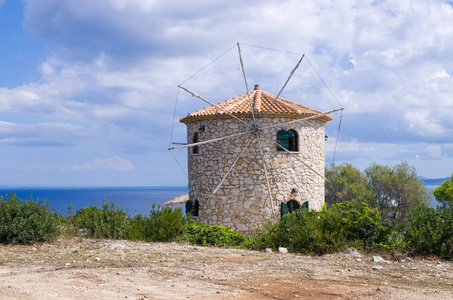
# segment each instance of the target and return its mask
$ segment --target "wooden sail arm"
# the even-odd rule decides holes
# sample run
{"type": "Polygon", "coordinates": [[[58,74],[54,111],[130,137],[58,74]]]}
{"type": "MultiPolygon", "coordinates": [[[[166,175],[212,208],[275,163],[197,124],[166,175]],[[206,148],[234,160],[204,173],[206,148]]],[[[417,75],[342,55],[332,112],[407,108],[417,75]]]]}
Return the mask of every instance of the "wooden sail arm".
{"type": "Polygon", "coordinates": [[[243,120],[239,118],[231,113],[210,101],[202,97],[186,88],[183,87],[179,85],[177,86],[187,92],[193,96],[198,98],[203,101],[211,105],[227,114],[233,118],[243,123],[252,128],[254,128],[254,126],[249,124],[243,120]]]}
{"type": "Polygon", "coordinates": [[[335,112],[343,110],[343,108],[339,108],[341,109],[337,109],[322,113],[311,116],[304,117],[302,118],[289,121],[276,124],[262,127],[261,126],[260,130],[272,128],[277,127],[288,124],[295,123],[308,120],[315,119],[323,116],[328,115],[335,112]]]}
{"type": "Polygon", "coordinates": [[[259,133],[260,132],[256,132],[256,137],[258,141],[259,149],[261,157],[262,165],[263,163],[263,168],[265,176],[268,192],[268,199],[270,203],[271,208],[271,212],[274,217],[275,217],[275,213],[274,204],[272,200],[271,189],[269,179],[267,172],[265,161],[260,138],[259,133]]]}
{"type": "Polygon", "coordinates": [[[253,122],[253,126],[257,127],[256,126],[256,122],[254,112],[254,108],[251,99],[246,76],[245,71],[244,65],[241,53],[241,51],[239,43],[237,43],[239,57],[243,75],[246,88],[247,95],[251,111],[252,115],[253,122]]]}
{"type": "Polygon", "coordinates": [[[250,143],[253,138],[254,134],[252,134],[246,144],[238,155],[235,160],[221,180],[212,193],[209,199],[213,198],[212,197],[219,189],[223,184],[224,181],[229,174],[230,172],[236,164],[238,160],[241,156],[250,143]]]}
{"type": "Polygon", "coordinates": [[[227,136],[222,137],[194,143],[186,144],[181,146],[173,147],[172,147],[167,150],[173,150],[177,149],[193,147],[196,146],[210,143],[223,140],[226,139],[243,135],[246,135],[244,134],[255,132],[255,130],[252,130],[244,132],[235,134],[234,134],[227,136]]]}
{"type": "Polygon", "coordinates": [[[261,121],[258,125],[258,126],[262,124],[265,120],[265,119],[271,110],[273,106],[277,101],[284,89],[290,80],[304,58],[305,54],[303,54],[297,64],[290,73],[290,74],[283,86],[276,97],[273,101],[271,105],[264,115],[261,121]]]}
{"type": "Polygon", "coordinates": [[[307,167],[315,173],[321,177],[328,182],[330,182],[325,176],[321,174],[312,167],[307,163],[304,161],[297,155],[293,153],[284,147],[278,142],[276,142],[277,146],[285,151],[290,154],[301,162],[307,167]]]}

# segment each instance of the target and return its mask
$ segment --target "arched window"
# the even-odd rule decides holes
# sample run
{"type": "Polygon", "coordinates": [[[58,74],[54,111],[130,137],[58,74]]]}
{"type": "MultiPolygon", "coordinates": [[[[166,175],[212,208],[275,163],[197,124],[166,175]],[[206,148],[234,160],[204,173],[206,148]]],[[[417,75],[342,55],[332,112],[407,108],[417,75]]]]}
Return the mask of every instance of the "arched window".
{"type": "Polygon", "coordinates": [[[196,200],[195,199],[193,203],[191,200],[188,200],[185,205],[186,213],[190,213],[192,217],[198,217],[199,211],[199,202],[196,200]]]}
{"type": "MultiPolygon", "coordinates": [[[[192,143],[198,143],[199,141],[199,139],[198,132],[195,132],[193,136],[192,143]]],[[[192,153],[194,154],[198,154],[199,152],[199,146],[197,145],[192,147],[192,153]]]]}
{"type": "Polygon", "coordinates": [[[283,130],[278,131],[277,136],[277,143],[282,146],[277,146],[277,151],[285,151],[284,149],[288,150],[289,151],[298,151],[298,135],[296,131],[292,129],[291,129],[287,131],[283,130]]]}

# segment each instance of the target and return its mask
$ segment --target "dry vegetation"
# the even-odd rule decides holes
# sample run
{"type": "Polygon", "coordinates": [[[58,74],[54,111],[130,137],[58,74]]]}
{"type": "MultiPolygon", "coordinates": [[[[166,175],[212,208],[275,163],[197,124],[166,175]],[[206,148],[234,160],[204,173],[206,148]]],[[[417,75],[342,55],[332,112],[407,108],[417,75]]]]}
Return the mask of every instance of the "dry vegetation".
{"type": "Polygon", "coordinates": [[[311,256],[194,246],[171,243],[151,243],[109,240],[84,240],[74,238],[28,246],[22,245],[0,245],[0,299],[7,299],[293,299],[332,299],[453,299],[453,263],[428,259],[400,262],[388,257],[389,263],[378,264],[371,261],[371,256],[363,255],[359,258],[344,253],[319,256],[311,256]]]}

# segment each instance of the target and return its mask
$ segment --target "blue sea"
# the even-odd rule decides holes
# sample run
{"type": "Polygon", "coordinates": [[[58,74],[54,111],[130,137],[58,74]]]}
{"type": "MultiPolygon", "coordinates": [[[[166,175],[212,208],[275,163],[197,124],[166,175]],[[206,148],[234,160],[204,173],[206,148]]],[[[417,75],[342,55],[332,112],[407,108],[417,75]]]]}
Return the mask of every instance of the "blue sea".
{"type": "Polygon", "coordinates": [[[439,186],[437,185],[425,185],[429,194],[432,198],[431,199],[430,205],[433,207],[436,207],[442,205],[438,202],[437,202],[432,193],[433,190],[439,186]]]}
{"type": "MultiPolygon", "coordinates": [[[[101,209],[104,199],[107,203],[112,202],[121,209],[128,211],[129,215],[139,214],[148,216],[154,202],[162,205],[166,202],[174,198],[188,193],[188,187],[174,186],[176,187],[77,187],[73,188],[63,187],[57,187],[53,188],[47,187],[12,187],[10,188],[0,187],[0,196],[4,197],[12,192],[16,193],[18,197],[27,200],[31,197],[33,200],[40,199],[46,199],[50,204],[50,208],[60,212],[65,215],[69,213],[68,208],[71,204],[74,212],[81,208],[88,207],[94,205],[101,209]]],[[[428,185],[426,186],[432,197],[432,190],[438,185],[428,185]]],[[[440,205],[433,198],[431,204],[434,207],[440,205]]]]}
{"type": "Polygon", "coordinates": [[[128,211],[129,215],[139,214],[148,216],[154,202],[162,205],[166,202],[178,196],[183,195],[188,193],[188,187],[175,187],[91,187],[87,188],[79,187],[75,188],[59,187],[52,188],[36,187],[35,188],[15,187],[8,188],[0,187],[0,195],[4,197],[12,192],[16,193],[18,197],[28,201],[31,196],[33,200],[40,199],[46,199],[50,204],[50,208],[60,212],[65,215],[69,213],[68,208],[71,204],[74,211],[92,205],[102,208],[104,199],[107,203],[112,202],[121,209],[128,211]]]}

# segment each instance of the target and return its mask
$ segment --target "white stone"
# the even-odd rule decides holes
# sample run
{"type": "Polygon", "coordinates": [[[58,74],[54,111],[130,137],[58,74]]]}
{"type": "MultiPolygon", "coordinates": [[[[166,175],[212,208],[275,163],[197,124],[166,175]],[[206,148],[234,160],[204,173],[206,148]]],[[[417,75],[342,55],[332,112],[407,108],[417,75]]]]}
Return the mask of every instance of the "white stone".
{"type": "Polygon", "coordinates": [[[360,258],[361,256],[357,250],[353,247],[351,247],[347,249],[346,248],[345,253],[351,255],[353,257],[360,258]]]}
{"type": "Polygon", "coordinates": [[[279,247],[278,250],[279,253],[288,253],[288,252],[287,248],[283,247],[279,247]]]}
{"type": "Polygon", "coordinates": [[[372,259],[373,262],[380,263],[390,263],[382,258],[383,257],[378,256],[373,256],[372,259]]]}

